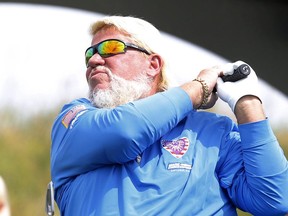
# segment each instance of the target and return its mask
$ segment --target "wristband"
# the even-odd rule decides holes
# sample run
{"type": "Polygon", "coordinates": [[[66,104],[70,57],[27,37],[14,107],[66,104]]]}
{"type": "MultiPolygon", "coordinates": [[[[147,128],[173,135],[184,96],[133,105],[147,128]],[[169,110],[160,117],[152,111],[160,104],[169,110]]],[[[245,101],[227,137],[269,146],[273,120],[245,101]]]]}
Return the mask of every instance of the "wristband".
{"type": "Polygon", "coordinates": [[[210,94],[209,95],[209,90],[207,85],[205,81],[200,78],[197,78],[192,81],[195,81],[200,82],[202,86],[203,92],[203,94],[202,99],[203,97],[201,104],[198,108],[200,108],[206,105],[208,101],[209,96],[210,94]]]}

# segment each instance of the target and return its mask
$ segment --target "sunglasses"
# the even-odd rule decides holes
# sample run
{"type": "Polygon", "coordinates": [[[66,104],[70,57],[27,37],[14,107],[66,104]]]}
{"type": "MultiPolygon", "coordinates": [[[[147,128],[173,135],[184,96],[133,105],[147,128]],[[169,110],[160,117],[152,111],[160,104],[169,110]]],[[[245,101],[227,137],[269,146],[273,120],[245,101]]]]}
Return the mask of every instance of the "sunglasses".
{"type": "Polygon", "coordinates": [[[104,58],[119,54],[124,53],[127,51],[127,48],[131,48],[145,53],[148,55],[150,55],[150,53],[146,50],[145,49],[131,43],[126,43],[120,40],[116,39],[109,39],[99,42],[99,43],[88,48],[87,49],[85,52],[85,62],[87,66],[88,64],[88,62],[93,55],[97,53],[102,57],[104,57],[104,58]]]}

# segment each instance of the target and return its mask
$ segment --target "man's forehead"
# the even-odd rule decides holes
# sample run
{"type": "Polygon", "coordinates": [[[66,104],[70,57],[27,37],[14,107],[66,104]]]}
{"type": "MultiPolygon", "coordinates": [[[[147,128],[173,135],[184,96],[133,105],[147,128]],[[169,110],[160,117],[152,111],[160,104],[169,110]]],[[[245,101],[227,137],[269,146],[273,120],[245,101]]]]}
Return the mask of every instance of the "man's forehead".
{"type": "Polygon", "coordinates": [[[119,30],[113,26],[105,26],[95,33],[93,37],[92,42],[94,45],[97,41],[98,42],[108,39],[118,39],[123,40],[126,42],[131,42],[130,39],[131,39],[130,35],[126,33],[119,30]]]}

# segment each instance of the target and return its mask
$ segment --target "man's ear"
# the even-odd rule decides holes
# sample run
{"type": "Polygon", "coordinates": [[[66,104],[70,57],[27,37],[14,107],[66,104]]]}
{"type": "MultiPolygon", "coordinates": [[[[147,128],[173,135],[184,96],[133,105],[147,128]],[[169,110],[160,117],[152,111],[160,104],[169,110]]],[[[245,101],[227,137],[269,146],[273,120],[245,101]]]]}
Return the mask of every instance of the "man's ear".
{"type": "Polygon", "coordinates": [[[150,64],[149,69],[147,72],[148,75],[154,77],[160,73],[164,63],[163,60],[160,55],[156,54],[153,54],[149,55],[150,64]]]}

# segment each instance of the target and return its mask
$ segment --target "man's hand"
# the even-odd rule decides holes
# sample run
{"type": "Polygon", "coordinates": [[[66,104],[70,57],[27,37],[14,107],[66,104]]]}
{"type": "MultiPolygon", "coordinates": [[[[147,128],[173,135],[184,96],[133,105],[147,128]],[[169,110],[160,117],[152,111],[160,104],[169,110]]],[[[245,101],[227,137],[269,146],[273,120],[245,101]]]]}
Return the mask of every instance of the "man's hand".
{"type": "Polygon", "coordinates": [[[223,75],[231,75],[236,68],[243,64],[247,64],[250,68],[250,73],[247,77],[237,81],[233,82],[224,82],[220,76],[217,80],[217,84],[216,89],[217,87],[218,96],[224,101],[228,103],[233,112],[235,111],[235,106],[239,99],[243,97],[244,96],[250,95],[258,97],[259,99],[258,80],[257,76],[254,70],[246,63],[242,61],[236,61],[238,62],[226,64],[222,67],[223,71],[223,75]]]}

